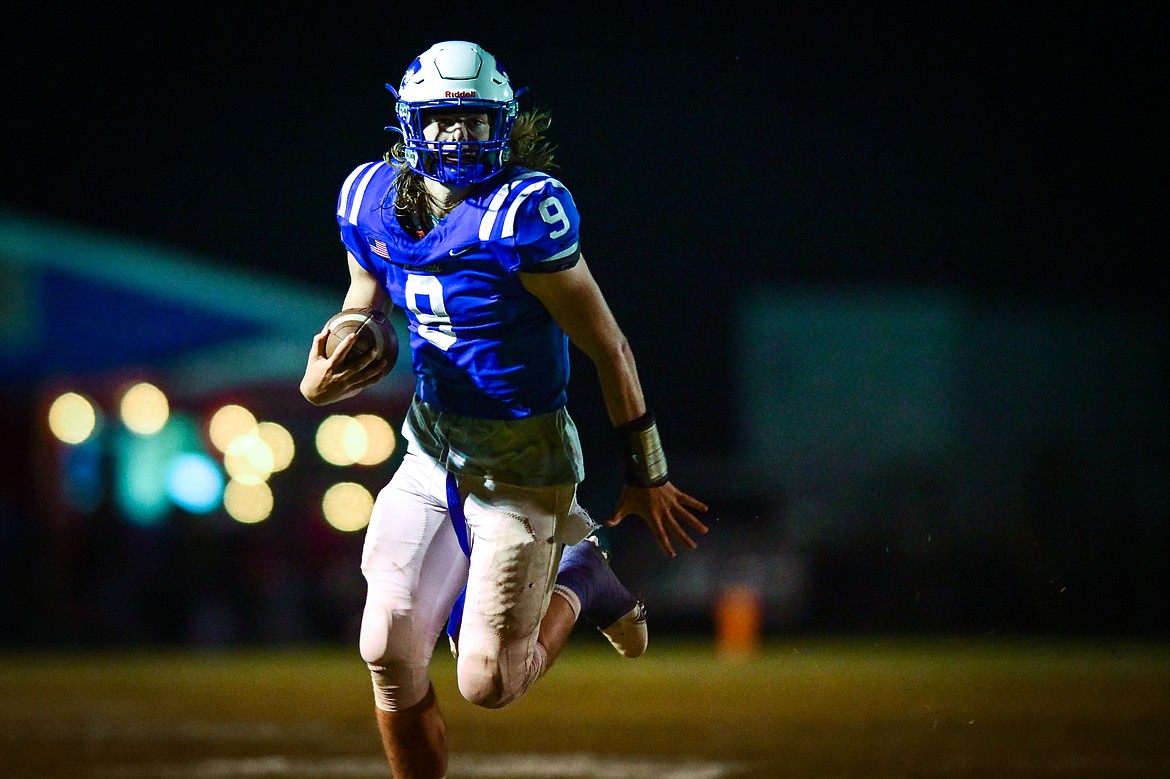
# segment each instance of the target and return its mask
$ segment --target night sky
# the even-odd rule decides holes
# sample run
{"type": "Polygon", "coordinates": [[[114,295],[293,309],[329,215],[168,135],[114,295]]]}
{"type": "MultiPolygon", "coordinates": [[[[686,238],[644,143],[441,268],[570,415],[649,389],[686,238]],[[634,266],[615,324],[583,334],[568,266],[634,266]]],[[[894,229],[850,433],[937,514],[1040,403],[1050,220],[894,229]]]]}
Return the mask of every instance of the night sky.
{"type": "MultiPolygon", "coordinates": [[[[338,187],[352,168],[389,148],[393,100],[382,84],[397,84],[411,59],[437,40],[474,39],[498,57],[516,85],[529,87],[520,106],[550,110],[562,179],[582,212],[582,248],[635,348],[650,394],[671,392],[679,415],[712,386],[678,381],[680,369],[718,377],[729,369],[736,294],[761,285],[927,285],[974,298],[1152,305],[1162,298],[1154,280],[1166,258],[1166,14],[1153,4],[781,3],[768,21],[725,4],[701,13],[660,15],[639,4],[624,4],[625,13],[506,11],[499,5],[383,4],[239,5],[229,12],[170,5],[29,6],[24,25],[4,25],[5,156],[1,205],[200,254],[229,268],[257,269],[343,294],[347,278],[333,211],[338,187]]],[[[718,433],[713,422],[693,426],[696,436],[718,433]]]]}

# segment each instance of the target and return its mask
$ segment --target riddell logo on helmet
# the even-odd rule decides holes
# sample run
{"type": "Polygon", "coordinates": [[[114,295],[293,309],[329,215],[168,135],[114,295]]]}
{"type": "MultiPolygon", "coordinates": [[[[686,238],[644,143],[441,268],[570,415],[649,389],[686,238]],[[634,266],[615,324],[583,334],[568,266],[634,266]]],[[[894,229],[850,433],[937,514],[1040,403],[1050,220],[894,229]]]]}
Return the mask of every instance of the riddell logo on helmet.
{"type": "Polygon", "coordinates": [[[449,90],[445,92],[445,97],[450,98],[476,97],[478,93],[474,90],[457,90],[453,91],[449,90]]]}

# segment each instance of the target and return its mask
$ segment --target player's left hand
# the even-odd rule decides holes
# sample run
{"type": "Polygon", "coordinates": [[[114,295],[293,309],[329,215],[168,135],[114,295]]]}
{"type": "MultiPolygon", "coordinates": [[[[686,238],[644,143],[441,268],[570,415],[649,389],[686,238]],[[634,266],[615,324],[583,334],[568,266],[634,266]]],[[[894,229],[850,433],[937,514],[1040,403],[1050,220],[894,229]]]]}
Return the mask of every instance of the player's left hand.
{"type": "Polygon", "coordinates": [[[697,549],[697,543],[689,531],[702,535],[708,533],[708,527],[694,514],[708,511],[707,505],[678,489],[669,481],[657,487],[642,487],[626,485],[623,489],[614,513],[604,524],[608,527],[614,527],[627,516],[636,515],[643,519],[663,552],[670,558],[677,556],[671,538],[692,550],[697,549]]]}

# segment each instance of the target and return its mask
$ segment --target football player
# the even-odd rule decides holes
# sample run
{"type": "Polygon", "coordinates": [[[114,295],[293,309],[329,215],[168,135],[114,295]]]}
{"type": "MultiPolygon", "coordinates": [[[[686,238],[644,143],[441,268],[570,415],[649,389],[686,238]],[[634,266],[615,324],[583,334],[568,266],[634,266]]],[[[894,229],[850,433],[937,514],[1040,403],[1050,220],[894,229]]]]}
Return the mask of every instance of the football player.
{"type": "MultiPolygon", "coordinates": [[[[606,526],[633,514],[643,518],[666,556],[697,547],[693,535],[706,533],[705,504],[672,485],[653,414],[646,405],[631,349],[586,264],[579,242],[579,216],[569,189],[547,173],[554,155],[543,137],[550,118],[543,112],[521,112],[509,76],[492,55],[471,41],[437,43],[413,61],[395,91],[398,143],[381,160],[361,164],[344,180],[336,208],[351,279],[342,308],[403,309],[408,323],[416,391],[403,426],[405,458],[376,500],[364,544],[361,567],[368,584],[359,648],[371,672],[380,734],[394,776],[434,779],[447,771],[444,724],[427,672],[436,640],[447,623],[462,696],[476,705],[495,708],[516,700],[552,665],[579,617],[594,625],[628,658],[643,654],[647,641],[644,607],[617,579],[592,534],[599,526],[574,499],[584,471],[578,433],[566,409],[570,341],[595,363],[609,416],[624,446],[626,483],[606,526]]],[[[314,337],[300,391],[315,405],[350,397],[385,376],[391,366],[372,355],[346,363],[347,340],[327,357],[325,328],[314,337]]]]}

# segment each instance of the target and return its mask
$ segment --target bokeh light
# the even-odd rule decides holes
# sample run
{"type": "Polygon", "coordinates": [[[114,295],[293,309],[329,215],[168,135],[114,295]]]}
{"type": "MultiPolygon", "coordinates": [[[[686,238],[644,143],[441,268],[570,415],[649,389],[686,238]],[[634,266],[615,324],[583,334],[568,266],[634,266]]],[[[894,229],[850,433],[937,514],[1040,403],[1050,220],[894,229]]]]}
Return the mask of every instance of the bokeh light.
{"type": "Polygon", "coordinates": [[[354,460],[360,465],[375,465],[385,462],[394,452],[397,442],[395,432],[389,423],[382,417],[371,414],[359,414],[355,418],[365,431],[367,444],[365,451],[354,460]]]}
{"type": "Polygon", "coordinates": [[[147,382],[141,382],[131,387],[123,396],[120,405],[120,414],[122,422],[128,429],[137,434],[146,436],[155,434],[161,430],[169,418],[169,403],[164,393],[156,386],[147,382]]]}
{"type": "Polygon", "coordinates": [[[64,443],[72,445],[80,444],[89,438],[96,428],[98,419],[97,411],[89,399],[75,392],[66,392],[55,399],[49,408],[48,421],[50,430],[55,437],[64,443]]]}
{"type": "Polygon", "coordinates": [[[257,428],[257,435],[270,449],[273,458],[272,471],[277,472],[287,469],[292,462],[295,452],[295,445],[291,433],[283,426],[275,422],[267,421],[259,424],[257,428]]]}
{"type": "Polygon", "coordinates": [[[368,525],[372,511],[374,500],[369,491],[361,485],[350,482],[343,482],[332,485],[326,492],[322,501],[322,510],[327,523],[340,531],[349,532],[361,530],[368,525]]]}
{"type": "Polygon", "coordinates": [[[113,431],[111,452],[112,458],[113,498],[121,514],[134,524],[143,527],[157,526],[165,521],[173,505],[166,489],[170,461],[182,451],[179,440],[180,431],[169,424],[159,434],[148,436],[139,435],[121,426],[113,431]]]}
{"type": "Polygon", "coordinates": [[[263,521],[271,515],[274,505],[273,493],[265,482],[245,483],[233,479],[227,483],[224,492],[224,506],[227,513],[236,521],[246,524],[253,524],[263,521]]]}
{"type": "Polygon", "coordinates": [[[172,458],[167,475],[167,489],[170,499],[179,507],[193,513],[200,514],[207,513],[219,505],[224,489],[224,478],[214,461],[204,453],[185,453],[172,458]]]}
{"type": "Polygon", "coordinates": [[[368,438],[364,425],[352,416],[339,414],[328,416],[318,427],[315,439],[318,454],[328,463],[340,466],[352,465],[365,455],[369,446],[368,438]]]}
{"type": "Polygon", "coordinates": [[[273,474],[275,458],[272,450],[254,429],[252,432],[236,436],[228,445],[224,455],[224,467],[231,478],[240,483],[253,484],[265,481],[273,474]]]}
{"type": "Polygon", "coordinates": [[[213,445],[221,452],[226,453],[233,440],[242,435],[253,432],[257,426],[257,420],[253,413],[247,409],[237,404],[229,404],[220,408],[212,415],[208,424],[208,435],[213,445]]]}

